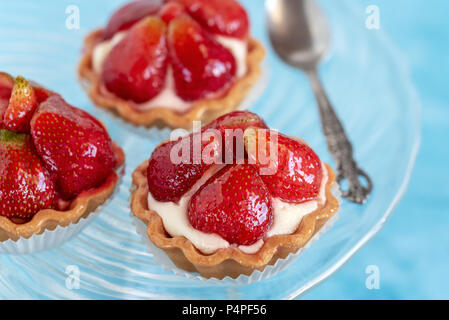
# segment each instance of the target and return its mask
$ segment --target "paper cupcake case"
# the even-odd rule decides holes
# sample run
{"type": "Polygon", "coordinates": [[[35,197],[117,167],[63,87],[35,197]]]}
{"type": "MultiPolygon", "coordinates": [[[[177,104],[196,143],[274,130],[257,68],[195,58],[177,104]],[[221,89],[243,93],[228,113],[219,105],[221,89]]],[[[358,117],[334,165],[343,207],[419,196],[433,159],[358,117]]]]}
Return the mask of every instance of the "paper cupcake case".
{"type": "MultiPolygon", "coordinates": [[[[132,217],[134,226],[136,227],[136,231],[146,246],[148,253],[152,254],[154,262],[158,264],[167,271],[170,271],[177,275],[183,276],[189,279],[201,281],[212,284],[223,284],[244,285],[249,284],[266,279],[279,273],[289,266],[306,250],[322,236],[327,231],[334,225],[338,218],[338,212],[334,214],[306,244],[305,246],[299,249],[296,253],[292,253],[284,259],[278,259],[274,265],[267,265],[263,271],[256,270],[250,275],[241,275],[235,279],[226,276],[224,279],[210,278],[205,278],[196,273],[191,273],[177,267],[163,250],[154,245],[149,239],[147,233],[147,226],[131,212],[130,216],[132,217]]],[[[334,183],[331,190],[333,195],[337,198],[339,203],[341,203],[341,193],[338,184],[334,183]]]]}
{"type": "Polygon", "coordinates": [[[0,254],[16,254],[14,255],[35,253],[46,250],[58,247],[75,237],[94,220],[98,215],[109,203],[115,196],[120,188],[122,183],[124,172],[124,165],[115,171],[119,177],[113,192],[104,203],[99,206],[85,218],[81,218],[77,223],[72,223],[65,227],[63,226],[58,226],[53,230],[46,230],[41,234],[34,235],[27,239],[25,238],[21,238],[16,241],[8,240],[0,242],[0,254]]]}

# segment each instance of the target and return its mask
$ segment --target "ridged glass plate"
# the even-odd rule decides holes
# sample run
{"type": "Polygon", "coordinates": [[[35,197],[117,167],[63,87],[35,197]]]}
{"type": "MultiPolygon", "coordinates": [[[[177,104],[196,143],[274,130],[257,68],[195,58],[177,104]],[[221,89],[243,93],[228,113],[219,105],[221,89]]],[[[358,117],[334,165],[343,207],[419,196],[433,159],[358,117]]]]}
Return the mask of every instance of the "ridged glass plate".
{"type": "MultiPolygon", "coordinates": [[[[155,264],[132,226],[128,202],[131,180],[130,175],[134,168],[148,157],[164,135],[150,139],[128,132],[114,121],[106,120],[112,136],[125,149],[127,158],[126,173],[119,193],[94,222],[77,237],[60,248],[36,254],[20,256],[0,255],[0,299],[15,298],[191,299],[202,298],[282,299],[296,297],[331,275],[375,234],[381,229],[405,190],[418,148],[420,132],[419,119],[419,106],[407,72],[400,58],[381,30],[368,30],[365,26],[365,10],[357,6],[356,1],[320,1],[329,18],[333,37],[332,48],[320,71],[329,94],[337,109],[354,144],[357,159],[374,180],[374,191],[368,203],[362,206],[343,202],[339,219],[333,227],[285,271],[266,280],[245,286],[211,285],[177,276],[155,264]],[[78,270],[80,278],[79,288],[67,276],[78,270]]],[[[80,10],[80,30],[66,29],[66,8],[73,3],[65,1],[0,1],[0,69],[15,74],[21,74],[59,92],[71,103],[101,117],[77,83],[76,69],[84,35],[93,28],[103,25],[110,14],[122,1],[95,1],[81,0],[74,2],[80,10]]],[[[284,133],[301,137],[308,141],[323,159],[332,164],[321,130],[313,95],[304,75],[286,66],[277,59],[272,50],[268,49],[269,82],[266,90],[251,109],[265,118],[270,126],[280,129],[284,133]]],[[[264,1],[245,0],[244,4],[251,14],[253,34],[269,48],[264,22],[264,1]]]]}

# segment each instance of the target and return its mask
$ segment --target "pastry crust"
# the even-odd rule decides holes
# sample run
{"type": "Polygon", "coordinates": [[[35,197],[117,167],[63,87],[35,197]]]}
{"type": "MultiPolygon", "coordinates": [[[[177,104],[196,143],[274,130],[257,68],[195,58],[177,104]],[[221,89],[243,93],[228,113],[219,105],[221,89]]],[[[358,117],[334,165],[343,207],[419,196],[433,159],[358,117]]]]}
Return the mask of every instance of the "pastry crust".
{"type": "Polygon", "coordinates": [[[222,97],[213,99],[205,99],[194,102],[189,110],[181,113],[170,109],[170,106],[164,106],[156,107],[146,111],[140,111],[135,108],[134,102],[124,100],[110,93],[105,89],[100,77],[93,69],[92,64],[92,57],[95,46],[102,41],[102,29],[98,29],[90,33],[85,39],[84,50],[78,69],[81,84],[88,94],[91,100],[98,106],[112,111],[133,124],[146,127],[167,125],[173,128],[190,128],[192,125],[192,121],[200,120],[206,123],[224,114],[237,109],[248,93],[251,88],[257,81],[261,73],[260,63],[263,59],[265,55],[265,50],[261,43],[252,38],[248,39],[247,71],[246,75],[236,80],[228,91],[222,97]]]}
{"type": "Polygon", "coordinates": [[[326,196],[326,203],[322,205],[316,210],[304,216],[297,230],[292,234],[278,235],[265,239],[263,247],[256,254],[247,254],[234,247],[219,249],[213,254],[207,255],[195,248],[191,241],[182,236],[172,237],[166,232],[159,214],[148,207],[148,188],[146,171],[148,166],[148,160],[139,166],[133,173],[133,187],[131,203],[132,213],[147,226],[147,235],[152,242],[169,256],[176,266],[189,272],[198,272],[204,277],[222,279],[226,277],[237,278],[240,274],[249,275],[256,270],[263,271],[266,266],[275,264],[277,260],[286,258],[290,253],[294,253],[304,246],[338,210],[339,203],[330,190],[335,182],[335,174],[330,166],[326,164],[328,172],[328,179],[325,190],[326,196]]]}
{"type": "MultiPolygon", "coordinates": [[[[34,235],[41,234],[47,230],[54,230],[57,226],[61,226],[65,227],[69,225],[78,223],[80,219],[88,217],[93,212],[110,197],[114,190],[118,181],[118,177],[117,173],[113,171],[108,177],[102,186],[83,192],[74,199],[66,211],[60,211],[52,209],[48,209],[40,210],[29,222],[22,224],[17,224],[5,217],[0,217],[0,242],[11,240],[16,241],[22,238],[27,239],[34,235]]],[[[116,170],[124,164],[125,156],[123,150],[113,142],[113,147],[117,162],[116,170]]]]}

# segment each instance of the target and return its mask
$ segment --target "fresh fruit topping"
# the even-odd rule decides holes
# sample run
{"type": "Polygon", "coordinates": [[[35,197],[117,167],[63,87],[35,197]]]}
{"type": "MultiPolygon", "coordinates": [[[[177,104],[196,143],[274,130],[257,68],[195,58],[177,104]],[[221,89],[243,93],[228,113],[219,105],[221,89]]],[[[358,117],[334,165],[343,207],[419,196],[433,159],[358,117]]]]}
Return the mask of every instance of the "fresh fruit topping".
{"type": "Polygon", "coordinates": [[[2,72],[0,72],[0,100],[8,100],[8,103],[11,95],[12,89],[14,85],[14,78],[12,78],[9,74],[2,72]]]}
{"type": "Polygon", "coordinates": [[[187,101],[192,101],[207,97],[211,94],[216,92],[229,86],[236,73],[236,62],[234,57],[229,50],[225,48],[204,31],[202,27],[192,19],[185,15],[171,21],[168,32],[168,41],[170,54],[173,68],[176,91],[181,98],[187,101]]]}
{"type": "Polygon", "coordinates": [[[168,202],[177,202],[203,175],[212,165],[212,161],[205,162],[203,156],[207,149],[211,158],[220,156],[218,145],[210,141],[201,142],[201,133],[197,132],[174,141],[170,141],[162,144],[155,149],[149,161],[147,172],[149,190],[154,198],[159,201],[168,202]],[[195,146],[195,139],[199,139],[198,147],[195,146]]]}
{"type": "Polygon", "coordinates": [[[9,102],[14,84],[14,80],[9,74],[2,72],[0,72],[0,128],[2,128],[3,118],[3,116],[9,104],[9,102]]]}
{"type": "Polygon", "coordinates": [[[42,159],[54,179],[58,190],[64,199],[71,199],[83,191],[100,186],[106,179],[113,169],[116,162],[110,137],[101,123],[84,111],[68,105],[58,94],[49,98],[39,106],[31,121],[31,132],[37,152],[42,159]]]}
{"type": "Polygon", "coordinates": [[[245,245],[250,245],[262,238],[273,222],[273,210],[269,191],[253,166],[249,165],[231,165],[222,169],[213,176],[192,196],[188,210],[189,221],[194,228],[203,232],[217,234],[232,244],[245,245]]]}
{"type": "Polygon", "coordinates": [[[240,129],[244,130],[249,127],[253,127],[265,129],[269,129],[264,121],[264,120],[254,113],[247,111],[233,111],[222,116],[204,126],[204,130],[211,129],[225,130],[226,129],[240,129]]]}
{"type": "Polygon", "coordinates": [[[20,134],[6,130],[0,130],[0,216],[4,216],[10,218],[21,218],[27,220],[31,219],[37,212],[43,209],[51,208],[55,195],[55,190],[54,185],[46,168],[35,152],[30,136],[27,134],[20,134]]]}
{"type": "Polygon", "coordinates": [[[234,0],[175,0],[185,5],[188,11],[193,18],[210,31],[214,33],[226,36],[238,38],[242,39],[248,36],[249,30],[249,19],[245,9],[240,5],[238,1],[234,0]]]}
{"type": "Polygon", "coordinates": [[[128,3],[124,6],[115,12],[111,17],[103,33],[104,39],[106,40],[112,38],[114,34],[120,31],[128,29],[132,26],[137,22],[147,16],[157,13],[161,6],[163,1],[161,0],[139,0],[128,3]]]}
{"type": "Polygon", "coordinates": [[[56,95],[58,94],[54,92],[47,89],[46,89],[39,84],[32,81],[30,82],[33,88],[39,104],[43,102],[49,98],[51,96],[56,95]]]}
{"type": "Polygon", "coordinates": [[[28,81],[19,75],[15,80],[15,81],[8,106],[3,116],[3,128],[17,132],[29,132],[29,123],[35,110],[38,105],[38,101],[34,90],[28,81]]]}
{"type": "Polygon", "coordinates": [[[128,34],[113,48],[105,60],[103,67],[102,77],[107,89],[123,99],[127,100],[131,100],[137,103],[144,103],[154,97],[164,88],[167,71],[168,56],[165,37],[166,27],[164,22],[159,17],[148,17],[132,27],[128,34]]]}
{"type": "MultiPolygon", "coordinates": [[[[149,190],[156,200],[166,202],[177,202],[182,196],[186,194],[211,166],[214,163],[227,162],[227,157],[230,147],[226,152],[227,142],[225,129],[242,129],[242,141],[243,139],[243,132],[248,126],[266,128],[264,121],[255,114],[247,111],[235,111],[219,118],[207,125],[202,127],[200,132],[196,132],[175,141],[167,142],[157,147],[150,158],[147,173],[149,190]],[[209,129],[215,129],[219,131],[220,136],[208,136],[204,133],[209,129]],[[196,138],[201,147],[196,149],[194,145],[196,138]],[[182,158],[181,161],[173,158],[182,158]],[[184,149],[184,154],[178,154],[183,151],[184,149]]],[[[231,154],[234,160],[237,153],[235,147],[237,145],[234,139],[234,148],[231,154]]]]}
{"type": "Polygon", "coordinates": [[[249,154],[248,156],[259,170],[260,174],[264,168],[266,171],[261,177],[268,187],[272,196],[279,198],[283,201],[293,203],[300,203],[315,199],[319,194],[322,178],[322,167],[320,159],[312,149],[304,143],[273,131],[249,131],[253,128],[249,128],[245,133],[245,144],[249,154]],[[251,139],[254,147],[248,147],[251,139]],[[273,137],[274,132],[277,136],[277,142],[273,137]],[[273,151],[272,145],[275,145],[274,152],[273,151]],[[261,138],[266,141],[260,142],[261,138]]]}
{"type": "Polygon", "coordinates": [[[159,15],[167,24],[174,19],[179,17],[185,13],[186,13],[185,7],[181,4],[177,2],[169,2],[165,4],[164,5],[159,13],[159,15]]]}

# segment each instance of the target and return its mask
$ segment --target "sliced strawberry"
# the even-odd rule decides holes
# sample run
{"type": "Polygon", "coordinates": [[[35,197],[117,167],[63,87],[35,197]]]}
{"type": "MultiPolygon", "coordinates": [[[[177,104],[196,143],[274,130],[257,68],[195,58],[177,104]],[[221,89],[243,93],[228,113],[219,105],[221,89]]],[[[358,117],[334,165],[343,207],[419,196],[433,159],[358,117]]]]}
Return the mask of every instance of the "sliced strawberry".
{"type": "Polygon", "coordinates": [[[0,72],[0,128],[2,128],[3,118],[3,116],[9,104],[9,102],[14,84],[14,78],[12,78],[9,74],[2,72],[0,72]]]}
{"type": "Polygon", "coordinates": [[[179,17],[185,13],[186,13],[186,9],[185,8],[181,3],[175,2],[169,2],[165,4],[164,4],[159,13],[159,15],[167,24],[174,19],[179,17]]]}
{"type": "Polygon", "coordinates": [[[112,38],[117,32],[128,29],[132,26],[137,22],[147,16],[157,13],[162,5],[163,0],[138,0],[129,3],[117,10],[111,17],[106,27],[103,32],[103,36],[105,40],[112,38]]]}
{"type": "Polygon", "coordinates": [[[231,165],[222,169],[213,176],[192,196],[188,210],[189,221],[194,228],[206,233],[216,233],[232,244],[245,245],[250,245],[262,238],[273,222],[273,210],[269,191],[253,166],[249,165],[231,165]]]}
{"type": "Polygon", "coordinates": [[[244,130],[249,127],[252,127],[268,129],[266,123],[256,114],[249,111],[233,111],[222,116],[211,122],[202,128],[206,129],[216,129],[220,130],[229,129],[240,129],[244,130]]]}
{"type": "Polygon", "coordinates": [[[29,81],[32,86],[36,95],[37,99],[39,104],[43,102],[49,98],[49,97],[54,95],[58,95],[58,94],[41,86],[41,85],[33,81],[29,81]]]}
{"type": "Polygon", "coordinates": [[[212,94],[229,87],[236,73],[236,62],[234,57],[229,50],[225,48],[204,31],[202,27],[192,19],[186,15],[172,20],[169,26],[168,37],[169,48],[173,69],[176,89],[178,96],[187,101],[192,101],[207,97],[212,94]]]}
{"type": "MultiPolygon", "coordinates": [[[[251,149],[258,152],[254,155],[252,152],[249,155],[250,160],[254,160],[263,180],[268,187],[272,196],[279,198],[283,201],[291,203],[300,203],[315,199],[319,194],[322,178],[322,167],[320,159],[312,149],[304,143],[275,132],[278,136],[274,154],[270,153],[270,143],[276,144],[276,140],[272,136],[273,132],[264,130],[266,131],[251,135],[256,148],[251,149]],[[260,138],[266,140],[266,148],[258,148],[260,138]],[[268,169],[271,164],[271,169],[266,171],[262,174],[261,169],[268,169]],[[269,163],[268,159],[272,160],[269,163]]],[[[245,134],[246,139],[248,136],[248,130],[245,134]]],[[[248,146],[248,139],[246,143],[248,146]]]]}
{"type": "Polygon", "coordinates": [[[3,72],[0,72],[0,100],[8,100],[9,103],[9,101],[14,83],[14,78],[8,74],[3,72]]]}
{"type": "Polygon", "coordinates": [[[101,185],[106,179],[113,169],[116,163],[111,140],[106,130],[100,122],[84,111],[68,105],[58,94],[49,98],[39,106],[31,121],[31,133],[38,153],[54,178],[58,190],[64,199],[71,199],[82,192],[101,185]]]}
{"type": "Polygon", "coordinates": [[[249,19],[245,9],[241,6],[239,2],[235,0],[175,0],[185,5],[190,15],[204,27],[214,33],[226,36],[243,39],[247,37],[249,32],[249,19]]]}
{"type": "Polygon", "coordinates": [[[33,88],[27,80],[20,76],[17,76],[15,81],[8,106],[3,116],[3,125],[5,129],[11,130],[17,132],[29,132],[29,123],[34,112],[39,103],[33,88]]]}
{"type": "Polygon", "coordinates": [[[113,48],[105,60],[103,67],[102,78],[107,89],[123,99],[127,100],[131,100],[137,103],[143,103],[155,97],[164,87],[167,70],[168,55],[166,45],[166,39],[165,35],[166,29],[165,23],[159,17],[148,17],[132,27],[128,34],[113,48]]]}
{"type": "MultiPolygon", "coordinates": [[[[207,163],[203,162],[202,153],[205,147],[209,145],[209,142],[201,142],[200,149],[194,156],[195,152],[194,142],[195,136],[201,139],[200,133],[197,132],[177,140],[164,143],[156,148],[150,157],[147,172],[149,190],[154,198],[159,201],[168,202],[177,202],[203,175],[213,164],[209,162],[207,163]],[[181,153],[184,144],[186,150],[187,155],[184,159],[181,153]]],[[[218,156],[218,145],[211,147],[211,155],[215,152],[218,156]]]]}
{"type": "Polygon", "coordinates": [[[20,134],[5,130],[0,130],[0,216],[4,216],[12,219],[17,218],[28,220],[32,218],[39,210],[52,207],[55,195],[54,185],[46,168],[36,153],[32,143],[31,138],[28,134],[20,134]]]}

